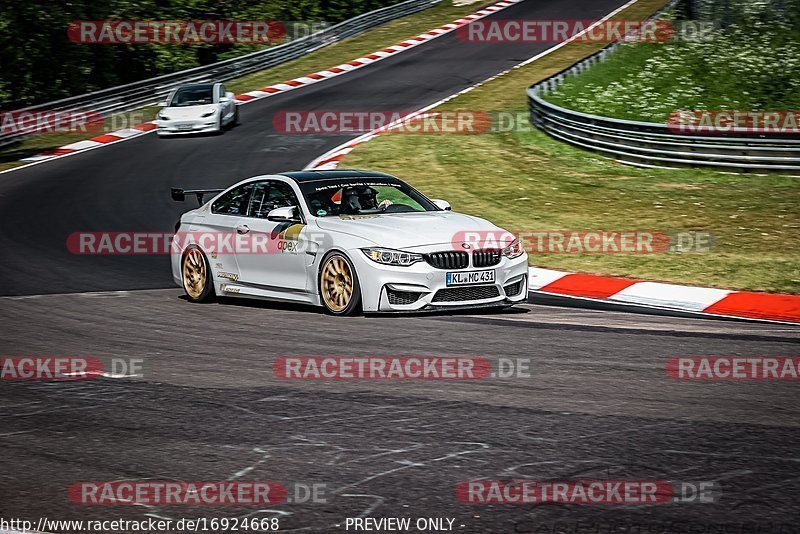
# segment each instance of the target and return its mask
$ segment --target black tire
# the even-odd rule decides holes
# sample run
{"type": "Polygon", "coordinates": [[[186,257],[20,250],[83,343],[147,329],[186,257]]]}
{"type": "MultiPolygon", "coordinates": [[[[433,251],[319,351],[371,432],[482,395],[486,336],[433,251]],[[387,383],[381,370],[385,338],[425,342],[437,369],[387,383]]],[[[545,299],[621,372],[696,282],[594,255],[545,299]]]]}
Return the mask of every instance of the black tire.
{"type": "Polygon", "coordinates": [[[233,127],[237,126],[241,124],[240,119],[239,105],[235,105],[234,117],[232,122],[231,125],[233,127]]]}
{"type": "Polygon", "coordinates": [[[181,259],[181,270],[182,286],[188,300],[194,303],[209,302],[213,300],[215,296],[213,277],[208,260],[200,248],[195,245],[190,245],[184,252],[181,259]],[[189,281],[191,276],[187,270],[201,269],[205,272],[202,284],[200,285],[196,279],[194,288],[189,281]],[[187,261],[192,263],[187,265],[187,261]]]}
{"type": "Polygon", "coordinates": [[[356,271],[352,263],[345,254],[337,251],[331,251],[323,257],[318,274],[318,289],[321,303],[328,314],[336,316],[349,316],[358,314],[362,311],[360,284],[356,271]],[[328,280],[325,286],[324,278],[328,277],[325,272],[329,264],[337,262],[346,266],[350,273],[351,293],[346,305],[340,308],[335,306],[335,298],[332,298],[331,292],[327,289],[332,281],[328,280]]]}

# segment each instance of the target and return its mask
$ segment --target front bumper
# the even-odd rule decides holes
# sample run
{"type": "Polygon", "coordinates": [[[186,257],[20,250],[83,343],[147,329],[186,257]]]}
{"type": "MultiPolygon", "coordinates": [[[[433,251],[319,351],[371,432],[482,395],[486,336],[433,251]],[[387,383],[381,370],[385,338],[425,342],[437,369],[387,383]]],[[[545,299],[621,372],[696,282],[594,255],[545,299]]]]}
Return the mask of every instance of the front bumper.
{"type": "Polygon", "coordinates": [[[348,251],[358,275],[362,294],[362,305],[365,312],[412,312],[432,310],[442,310],[492,306],[506,306],[525,301],[527,297],[528,279],[527,253],[515,259],[503,258],[498,265],[487,267],[470,267],[458,270],[438,269],[422,261],[408,267],[398,267],[379,264],[369,259],[359,250],[348,251]],[[462,272],[495,270],[495,282],[490,284],[480,284],[465,286],[446,286],[446,272],[462,272]]]}
{"type": "Polygon", "coordinates": [[[159,135],[184,135],[188,134],[218,132],[219,128],[216,115],[212,117],[196,120],[173,120],[167,121],[158,119],[156,122],[156,130],[159,135]]]}

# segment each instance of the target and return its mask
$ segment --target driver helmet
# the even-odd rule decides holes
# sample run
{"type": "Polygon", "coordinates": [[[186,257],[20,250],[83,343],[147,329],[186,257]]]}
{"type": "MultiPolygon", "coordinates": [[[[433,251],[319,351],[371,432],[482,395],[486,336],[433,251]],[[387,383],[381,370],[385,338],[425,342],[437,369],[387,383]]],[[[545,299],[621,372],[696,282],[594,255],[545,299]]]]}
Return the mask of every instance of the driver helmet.
{"type": "Polygon", "coordinates": [[[363,210],[371,210],[378,209],[378,206],[376,197],[378,192],[374,189],[368,186],[354,186],[344,189],[342,196],[342,204],[348,212],[355,214],[363,210]]]}

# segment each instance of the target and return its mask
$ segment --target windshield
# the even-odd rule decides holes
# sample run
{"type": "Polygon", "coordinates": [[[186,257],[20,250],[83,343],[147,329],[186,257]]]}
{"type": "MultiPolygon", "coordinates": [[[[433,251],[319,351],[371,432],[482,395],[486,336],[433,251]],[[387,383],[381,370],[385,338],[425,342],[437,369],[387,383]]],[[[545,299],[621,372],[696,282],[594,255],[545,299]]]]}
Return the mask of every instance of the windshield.
{"type": "Polygon", "coordinates": [[[169,107],[182,107],[198,105],[211,104],[213,103],[213,86],[208,86],[206,87],[187,87],[179,89],[175,94],[169,104],[169,107]]]}
{"type": "Polygon", "coordinates": [[[431,201],[407,184],[397,179],[369,178],[346,178],[342,179],[318,180],[299,184],[312,215],[319,217],[368,215],[415,212],[440,211],[431,201]]]}

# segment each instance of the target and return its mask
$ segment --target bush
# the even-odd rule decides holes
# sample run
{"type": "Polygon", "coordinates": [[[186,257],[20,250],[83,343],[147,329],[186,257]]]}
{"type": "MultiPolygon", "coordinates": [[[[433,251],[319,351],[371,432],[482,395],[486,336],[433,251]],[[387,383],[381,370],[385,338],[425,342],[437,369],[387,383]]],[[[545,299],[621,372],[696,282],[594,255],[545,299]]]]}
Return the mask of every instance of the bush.
{"type": "Polygon", "coordinates": [[[301,21],[311,20],[335,23],[365,12],[395,3],[400,0],[297,0],[290,2],[279,0],[70,0],[39,0],[35,2],[0,2],[0,100],[3,109],[11,109],[119,85],[209,63],[250,52],[261,47],[252,45],[99,45],[71,43],[67,35],[68,24],[77,20],[208,20],[221,19],[301,21]]]}

